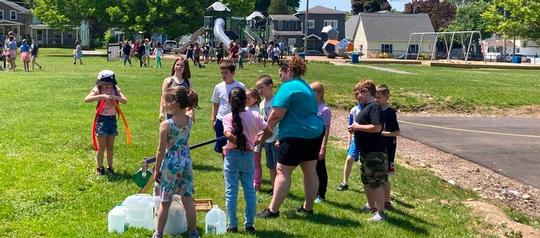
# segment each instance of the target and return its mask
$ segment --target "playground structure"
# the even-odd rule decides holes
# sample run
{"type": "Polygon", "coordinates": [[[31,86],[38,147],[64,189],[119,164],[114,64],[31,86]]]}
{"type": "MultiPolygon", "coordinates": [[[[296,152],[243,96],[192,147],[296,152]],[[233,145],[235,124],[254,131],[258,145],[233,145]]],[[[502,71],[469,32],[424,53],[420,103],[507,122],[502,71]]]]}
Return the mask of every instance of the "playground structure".
{"type": "Polygon", "coordinates": [[[329,58],[335,58],[336,56],[340,56],[344,58],[348,58],[348,52],[352,51],[352,43],[345,39],[338,41],[338,37],[339,31],[333,28],[329,25],[322,28],[321,34],[323,32],[323,37],[327,38],[326,42],[323,44],[322,49],[325,55],[329,58]]]}
{"type": "Polygon", "coordinates": [[[236,17],[230,16],[231,10],[220,1],[215,2],[206,9],[207,14],[204,18],[203,26],[193,33],[192,34],[181,37],[179,41],[180,47],[172,51],[175,53],[185,53],[189,45],[199,42],[200,44],[204,43],[217,44],[221,42],[226,50],[229,50],[229,43],[236,40],[240,45],[245,46],[248,42],[259,43],[263,43],[262,37],[267,29],[260,29],[266,27],[264,15],[257,11],[246,17],[236,17]]]}
{"type": "MultiPolygon", "coordinates": [[[[463,58],[466,63],[469,59],[474,58],[487,52],[478,52],[483,50],[479,46],[479,42],[483,41],[480,31],[458,31],[454,32],[426,32],[410,33],[405,59],[414,59],[418,60],[422,59],[426,60],[429,59],[432,61],[445,58],[449,61],[455,57],[454,48],[455,43],[460,44],[461,46],[461,51],[457,58],[461,60],[463,58]],[[423,46],[425,42],[432,44],[426,52],[423,46]],[[444,51],[438,51],[443,43],[444,51]],[[471,54],[471,50],[473,50],[475,54],[471,54]]],[[[485,61],[484,56],[481,61],[485,61]]]]}

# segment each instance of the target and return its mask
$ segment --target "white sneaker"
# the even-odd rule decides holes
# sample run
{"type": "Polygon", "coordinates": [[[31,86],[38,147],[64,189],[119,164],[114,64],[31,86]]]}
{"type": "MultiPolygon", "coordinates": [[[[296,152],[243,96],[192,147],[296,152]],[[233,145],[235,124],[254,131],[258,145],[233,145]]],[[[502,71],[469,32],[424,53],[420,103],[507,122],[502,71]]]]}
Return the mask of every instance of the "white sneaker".
{"type": "Polygon", "coordinates": [[[383,222],[387,220],[387,218],[385,214],[383,213],[385,212],[375,212],[373,216],[372,217],[368,219],[368,221],[373,222],[383,222]]]}

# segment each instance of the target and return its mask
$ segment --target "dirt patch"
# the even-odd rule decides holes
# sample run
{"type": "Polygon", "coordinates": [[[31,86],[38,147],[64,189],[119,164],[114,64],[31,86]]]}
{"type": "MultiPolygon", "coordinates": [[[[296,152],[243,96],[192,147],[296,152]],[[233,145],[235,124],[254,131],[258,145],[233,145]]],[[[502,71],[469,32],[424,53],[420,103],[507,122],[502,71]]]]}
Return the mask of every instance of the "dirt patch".
{"type": "Polygon", "coordinates": [[[535,238],[540,237],[540,231],[529,226],[510,220],[502,210],[496,206],[484,202],[478,201],[468,201],[464,203],[474,211],[474,214],[476,214],[489,226],[481,230],[491,235],[494,235],[498,237],[512,237],[535,238]]]}
{"type": "MultiPolygon", "coordinates": [[[[450,183],[475,192],[481,197],[495,203],[504,204],[531,217],[540,217],[540,190],[531,186],[504,176],[484,167],[462,159],[458,157],[441,151],[415,141],[401,137],[398,138],[397,161],[399,165],[411,167],[417,169],[426,169],[450,183]]],[[[333,117],[331,128],[331,134],[333,138],[346,140],[348,135],[346,128],[348,124],[348,112],[343,110],[332,109],[333,117]]],[[[346,143],[333,142],[333,144],[347,147],[346,143]]],[[[441,115],[425,113],[425,116],[441,115]]]]}

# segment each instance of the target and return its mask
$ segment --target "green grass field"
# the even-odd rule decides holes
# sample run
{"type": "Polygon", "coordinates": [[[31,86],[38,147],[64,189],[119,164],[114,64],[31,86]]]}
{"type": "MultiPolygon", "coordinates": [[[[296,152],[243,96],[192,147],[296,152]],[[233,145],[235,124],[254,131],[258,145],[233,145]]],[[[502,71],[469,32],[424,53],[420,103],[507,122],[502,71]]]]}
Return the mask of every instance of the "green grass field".
{"type": "MultiPolygon", "coordinates": [[[[0,72],[0,133],[0,237],[107,237],[107,212],[118,202],[139,190],[131,180],[142,158],[154,154],[157,145],[158,125],[157,116],[161,81],[170,74],[171,61],[165,61],[162,69],[131,67],[122,67],[120,62],[108,62],[102,57],[85,57],[85,65],[72,65],[72,58],[43,56],[40,60],[45,69],[28,73],[23,71],[20,62],[16,73],[0,72]],[[115,164],[117,175],[111,177],[95,175],[95,155],[91,148],[91,126],[96,104],[84,104],[83,99],[94,85],[97,73],[103,69],[110,69],[116,72],[119,83],[130,103],[122,107],[130,124],[133,143],[127,146],[122,124],[115,148],[115,164]]],[[[308,217],[300,216],[290,212],[304,200],[300,172],[295,172],[290,195],[281,208],[282,216],[277,219],[256,221],[257,237],[353,237],[364,236],[395,237],[472,237],[476,235],[474,228],[480,223],[461,202],[476,195],[453,186],[425,172],[398,167],[398,172],[391,179],[394,185],[396,210],[389,212],[389,222],[382,224],[373,224],[365,222],[369,215],[357,212],[366,201],[361,189],[356,166],[352,176],[352,191],[338,192],[334,189],[340,182],[345,149],[332,147],[327,154],[329,178],[327,202],[315,206],[316,215],[308,217]],[[440,200],[446,200],[445,205],[440,205],[440,200]]],[[[310,63],[306,79],[311,82],[317,80],[326,86],[329,105],[345,109],[353,105],[351,88],[358,79],[370,78],[379,83],[386,83],[394,92],[393,102],[402,109],[412,110],[430,107],[462,110],[482,106],[503,107],[540,104],[539,91],[538,71],[506,71],[464,70],[394,65],[386,66],[417,73],[413,76],[405,76],[363,68],[339,67],[327,64],[310,63]],[[424,99],[427,94],[433,99],[424,99]]],[[[225,204],[221,158],[208,146],[193,151],[196,198],[210,198],[223,209],[225,204]]],[[[191,144],[213,138],[213,132],[210,126],[210,98],[214,85],[221,81],[217,67],[213,63],[204,69],[191,68],[194,87],[199,94],[202,108],[197,114],[197,121],[192,131],[191,144]]],[[[277,67],[258,68],[246,64],[246,70],[237,71],[237,78],[252,88],[258,76],[266,73],[277,79],[277,67]]],[[[124,233],[112,237],[149,237],[153,231],[138,229],[130,229],[124,233]]],[[[266,207],[272,197],[262,192],[258,197],[257,211],[266,207]]],[[[203,232],[205,212],[197,213],[199,230],[203,232]]],[[[269,188],[268,173],[265,169],[263,190],[269,188]]],[[[240,198],[239,217],[243,222],[243,202],[240,198]]],[[[247,235],[237,234],[229,237],[241,237],[247,235]]]]}

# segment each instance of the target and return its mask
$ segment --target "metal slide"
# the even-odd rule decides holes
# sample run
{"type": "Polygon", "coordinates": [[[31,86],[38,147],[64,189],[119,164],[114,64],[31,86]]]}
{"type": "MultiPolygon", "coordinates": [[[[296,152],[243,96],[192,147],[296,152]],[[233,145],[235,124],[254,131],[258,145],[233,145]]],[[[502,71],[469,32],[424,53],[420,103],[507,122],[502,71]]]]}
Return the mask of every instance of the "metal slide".
{"type": "Polygon", "coordinates": [[[185,54],[189,45],[195,43],[199,38],[202,35],[206,32],[206,29],[203,27],[201,27],[191,35],[190,39],[184,44],[180,47],[176,49],[172,50],[174,51],[172,52],[185,54]]]}
{"type": "Polygon", "coordinates": [[[217,18],[214,23],[213,34],[214,32],[214,37],[224,44],[224,48],[228,51],[229,49],[229,44],[231,41],[228,36],[224,33],[225,21],[221,18],[217,18]]]}

